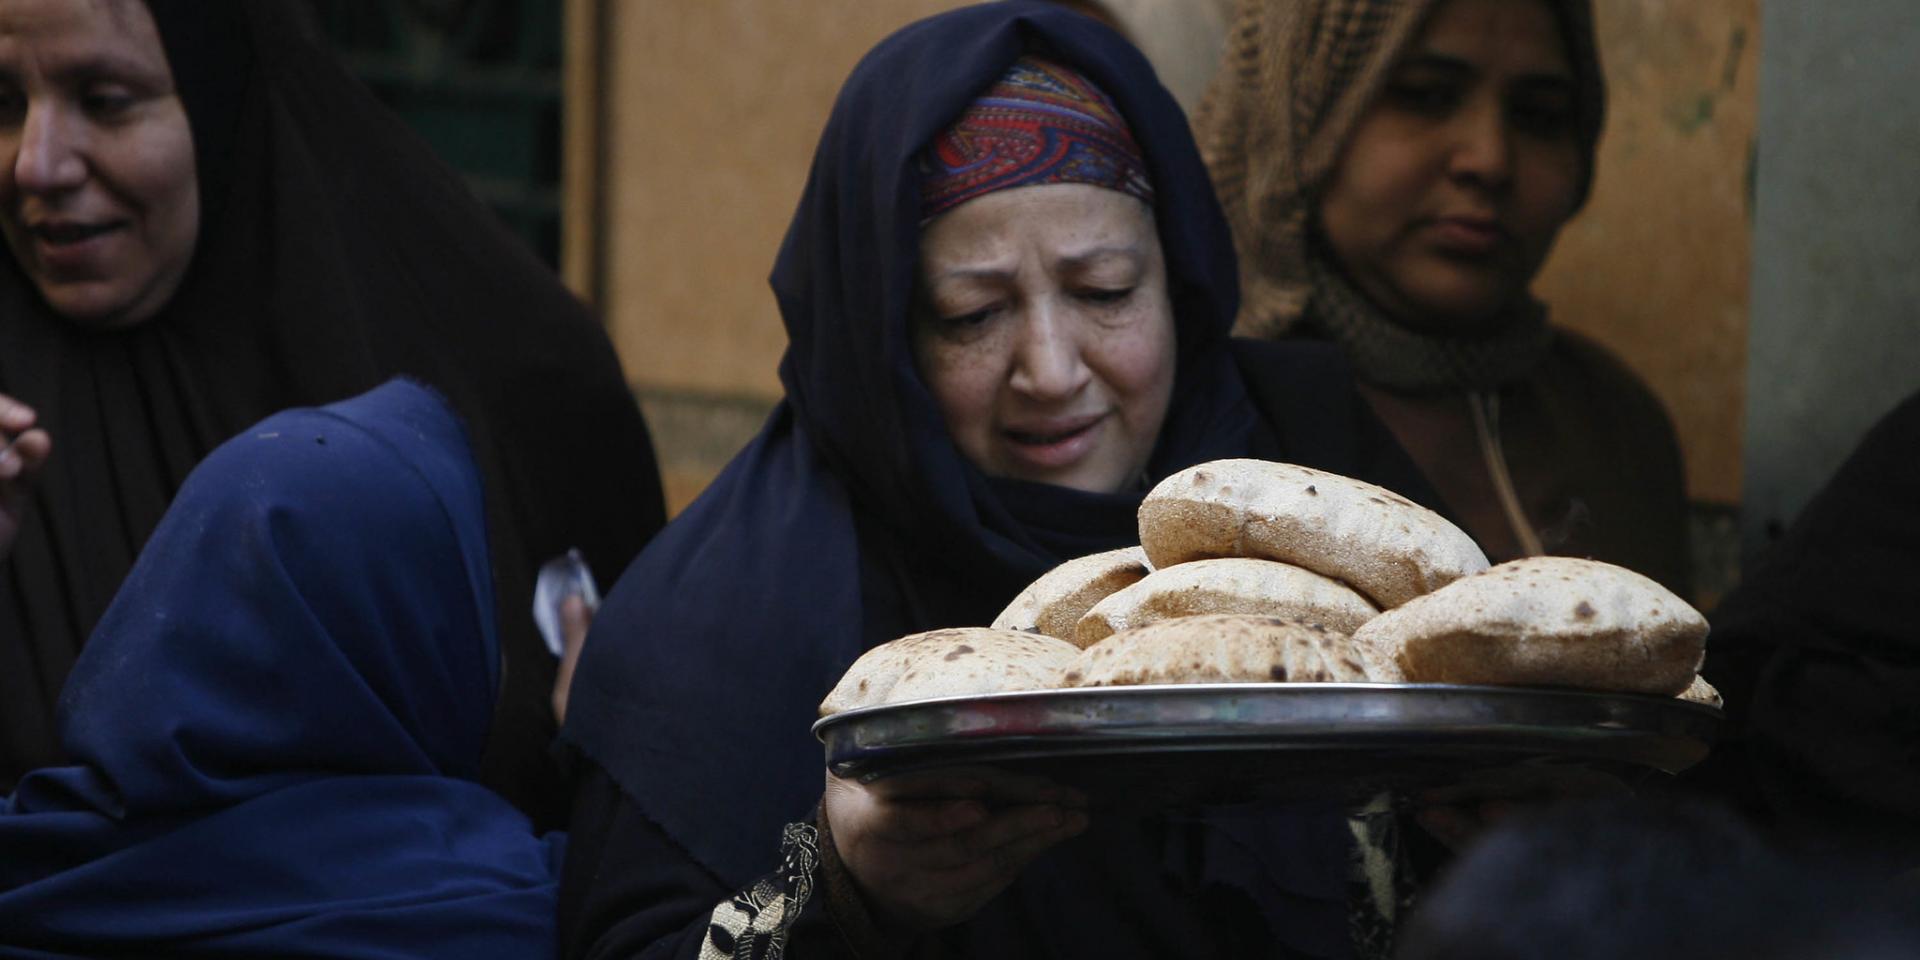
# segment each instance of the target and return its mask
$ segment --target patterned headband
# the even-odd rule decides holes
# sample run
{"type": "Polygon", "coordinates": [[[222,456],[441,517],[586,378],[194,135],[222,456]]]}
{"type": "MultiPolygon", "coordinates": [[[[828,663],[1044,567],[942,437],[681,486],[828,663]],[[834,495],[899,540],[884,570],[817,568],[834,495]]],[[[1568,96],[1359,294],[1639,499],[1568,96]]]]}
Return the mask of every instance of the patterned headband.
{"type": "Polygon", "coordinates": [[[1153,194],[1140,148],[1112,102],[1084,76],[1060,64],[1030,56],[1022,58],[922,153],[922,223],[970,199],[998,190],[1051,183],[1082,183],[1113,189],[1152,204],[1153,194]]]}

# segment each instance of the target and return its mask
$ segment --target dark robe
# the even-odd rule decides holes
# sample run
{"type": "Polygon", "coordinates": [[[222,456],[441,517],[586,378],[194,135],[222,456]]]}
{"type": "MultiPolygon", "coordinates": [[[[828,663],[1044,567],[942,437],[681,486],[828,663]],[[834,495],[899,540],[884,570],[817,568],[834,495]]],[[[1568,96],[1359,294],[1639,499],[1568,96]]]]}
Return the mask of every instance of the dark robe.
{"type": "Polygon", "coordinates": [[[643,423],[604,332],[593,318],[426,147],[298,27],[292,5],[274,0],[151,0],[192,129],[203,209],[196,256],[178,294],[153,319],[125,331],[92,331],[53,314],[8,257],[0,274],[0,390],[33,406],[55,442],[11,557],[0,565],[0,791],[27,769],[59,762],[52,707],[74,659],[189,471],[222,440],[275,410],[356,396],[399,373],[417,377],[442,391],[466,419],[485,476],[505,669],[488,760],[488,780],[546,821],[565,809],[546,750],[554,729],[547,700],[555,668],[530,619],[531,583],[540,562],[577,546],[607,583],[664,521],[658,476],[643,423]]]}
{"type": "Polygon", "coordinates": [[[1740,587],[1713,613],[1703,675],[1720,688],[1726,703],[1728,732],[1707,763],[1689,775],[1688,782],[1738,803],[1755,818],[1797,842],[1879,860],[1888,870],[1920,870],[1920,394],[1915,394],[1880,421],[1789,529],[1747,572],[1740,587]]]}
{"type": "MultiPolygon", "coordinates": [[[[1288,459],[1378,481],[1431,503],[1410,462],[1365,410],[1337,353],[1321,346],[1230,343],[1237,292],[1232,244],[1182,114],[1139,54],[1109,28],[1052,5],[1004,1],[955,11],[905,27],[866,56],[841,91],[771,280],[791,341],[780,369],[787,396],[756,439],[622,577],[594,625],[574,688],[564,737],[588,769],[576,808],[574,855],[562,887],[562,933],[569,956],[695,956],[715,906],[779,864],[783,824],[809,820],[824,779],[820,746],[808,733],[819,700],[862,651],[915,630],[986,623],[1027,583],[1066,558],[1137,542],[1136,510],[1145,487],[1104,495],[986,477],[960,455],[909,355],[908,322],[921,230],[916,155],[1022,54],[1039,53],[1081,71],[1114,100],[1146,155],[1178,340],[1176,379],[1166,424],[1147,469],[1149,483],[1199,461],[1249,455],[1288,459]]],[[[1346,956],[1346,825],[1333,810],[1287,815],[1103,824],[1047,856],[979,917],[942,935],[943,947],[964,956],[1245,956],[1250,945],[1280,956],[1346,956]]],[[[795,930],[790,956],[824,956],[838,949],[834,926],[810,912],[795,930]]]]}
{"type": "Polygon", "coordinates": [[[211,453],[187,480],[80,658],[62,700],[62,739],[77,765],[33,771],[0,806],[0,957],[200,956],[525,958],[551,954],[561,836],[538,837],[525,815],[478,781],[501,668],[483,490],[461,423],[442,400],[417,384],[397,381],[346,403],[278,413],[211,453]]]}

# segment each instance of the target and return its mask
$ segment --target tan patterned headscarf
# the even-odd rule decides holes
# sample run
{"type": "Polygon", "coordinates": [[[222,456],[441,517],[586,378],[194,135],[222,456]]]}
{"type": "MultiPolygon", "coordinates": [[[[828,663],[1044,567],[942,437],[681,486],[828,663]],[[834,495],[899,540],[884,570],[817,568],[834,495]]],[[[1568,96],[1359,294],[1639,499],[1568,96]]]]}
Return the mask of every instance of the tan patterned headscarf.
{"type": "MultiPolygon", "coordinates": [[[[1195,133],[1232,229],[1241,264],[1242,305],[1236,333],[1270,338],[1288,332],[1314,302],[1314,313],[1354,314],[1357,308],[1337,272],[1309,265],[1312,212],[1358,120],[1380,92],[1393,67],[1440,0],[1240,0],[1223,61],[1194,120],[1195,133]]],[[[1547,0],[1560,17],[1578,90],[1580,134],[1588,168],[1581,188],[1584,201],[1604,110],[1604,88],[1594,43],[1590,0],[1547,0]]],[[[1381,379],[1497,379],[1524,357],[1412,358],[1422,370],[1381,379]],[[1435,370],[1436,366],[1488,367],[1481,371],[1435,370]]],[[[1337,339],[1364,338],[1375,353],[1405,354],[1425,337],[1397,328],[1336,335],[1337,339]]],[[[1489,343],[1497,354],[1536,353],[1547,336],[1543,328],[1523,335],[1511,351],[1489,343]]],[[[1384,319],[1347,317],[1378,328],[1384,319]]]]}

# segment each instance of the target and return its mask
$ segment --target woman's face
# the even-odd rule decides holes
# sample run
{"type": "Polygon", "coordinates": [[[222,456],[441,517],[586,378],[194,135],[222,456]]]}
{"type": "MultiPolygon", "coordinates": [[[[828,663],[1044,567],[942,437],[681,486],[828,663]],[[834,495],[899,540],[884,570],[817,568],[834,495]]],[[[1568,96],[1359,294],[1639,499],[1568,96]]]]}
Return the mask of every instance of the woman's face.
{"type": "Polygon", "coordinates": [[[1091,492],[1116,492],[1137,481],[1147,465],[1169,405],[1175,370],[1175,335],[1162,253],[1151,212],[1141,201],[1116,191],[1084,184],[1052,184],[999,191],[978,197],[943,213],[926,226],[921,237],[921,300],[912,323],[912,345],[918,371],[939,404],[952,437],[966,458],[989,476],[1044,482],[1091,492]]]}
{"type": "Polygon", "coordinates": [[[1576,85],[1555,14],[1541,0],[1446,0],[1436,8],[1347,142],[1319,209],[1321,228],[1341,266],[1363,294],[1404,325],[1433,332],[1473,333],[1487,329],[1528,285],[1576,204],[1584,172],[1576,85]]]}
{"type": "Polygon", "coordinates": [[[198,234],[199,200],[191,131],[152,17],[140,0],[0,0],[0,203],[0,228],[13,255],[52,307],[67,318],[99,327],[124,327],[151,317],[173,296],[189,266],[198,234]]]}

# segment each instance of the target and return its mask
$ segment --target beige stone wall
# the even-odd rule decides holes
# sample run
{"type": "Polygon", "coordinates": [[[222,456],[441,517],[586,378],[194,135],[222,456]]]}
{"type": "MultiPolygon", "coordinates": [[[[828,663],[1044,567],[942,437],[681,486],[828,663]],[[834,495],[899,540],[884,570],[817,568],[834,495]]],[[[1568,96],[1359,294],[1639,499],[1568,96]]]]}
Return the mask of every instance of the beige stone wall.
{"type": "MultiPolygon", "coordinates": [[[[617,347],[654,426],[673,508],[684,505],[750,434],[779,393],[775,367],[786,340],[765,281],[837,88],[858,58],[887,32],[921,16],[959,4],[946,0],[604,0],[603,152],[599,290],[617,347]]],[[[1596,0],[1598,21],[1612,104],[1594,197],[1565,233],[1538,287],[1560,320],[1608,344],[1644,377],[1667,404],[1680,430],[1695,498],[1724,503],[1738,501],[1749,241],[1748,171],[1755,113],[1758,0],[1596,0]]],[[[1137,23],[1152,23],[1154,8],[1197,0],[1120,0],[1137,23]]],[[[1210,46],[1183,36],[1178,43],[1142,43],[1163,58],[1210,46]]],[[[1167,63],[1165,73],[1187,79],[1206,71],[1190,63],[1167,63]]]]}
{"type": "Polygon", "coordinates": [[[662,455],[671,508],[682,507],[758,424],[758,417],[780,394],[776,368],[786,340],[766,280],[804,182],[817,141],[838,88],[859,58],[890,31],[933,12],[960,5],[952,0],[610,0],[606,8],[607,81],[604,90],[606,231],[602,263],[603,309],[628,374],[638,385],[662,455]]]}
{"type": "Polygon", "coordinates": [[[1559,321],[1588,333],[1617,351],[1662,397],[1679,430],[1694,499],[1729,504],[1739,502],[1751,222],[1751,159],[1756,121],[1759,0],[1597,0],[1596,19],[1611,101],[1594,194],[1586,209],[1565,231],[1536,288],[1559,321]]]}

